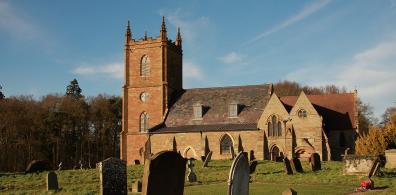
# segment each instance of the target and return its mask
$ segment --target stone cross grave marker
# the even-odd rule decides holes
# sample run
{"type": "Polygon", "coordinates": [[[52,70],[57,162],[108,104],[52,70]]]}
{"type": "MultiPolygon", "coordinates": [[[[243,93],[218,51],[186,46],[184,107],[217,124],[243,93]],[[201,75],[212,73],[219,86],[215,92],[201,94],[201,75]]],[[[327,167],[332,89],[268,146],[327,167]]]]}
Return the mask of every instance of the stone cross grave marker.
{"type": "Polygon", "coordinates": [[[228,184],[228,195],[248,195],[249,193],[249,178],[250,180],[249,171],[249,166],[248,157],[246,152],[240,152],[233,161],[230,171],[229,175],[228,184]]]}
{"type": "Polygon", "coordinates": [[[213,152],[211,150],[206,157],[204,163],[203,162],[203,167],[207,167],[209,162],[210,162],[211,158],[213,152]]]}
{"type": "Polygon", "coordinates": [[[120,195],[127,194],[127,176],[126,165],[125,161],[123,161],[117,158],[116,158],[111,157],[99,163],[100,181],[100,194],[105,195],[111,195],[115,194],[120,195]]]}
{"type": "Polygon", "coordinates": [[[310,162],[312,170],[313,171],[317,171],[321,170],[321,164],[320,157],[318,153],[313,153],[310,158],[310,162]]]}
{"type": "Polygon", "coordinates": [[[163,151],[154,155],[147,160],[144,166],[144,170],[142,190],[142,195],[155,195],[159,194],[164,195],[182,195],[184,191],[184,187],[186,164],[186,159],[182,157],[179,153],[172,151],[163,151]]]}
{"type": "Polygon", "coordinates": [[[293,172],[290,161],[289,160],[286,156],[283,160],[285,168],[285,170],[284,168],[286,174],[288,175],[292,175],[293,173],[293,172]]]}
{"type": "Polygon", "coordinates": [[[55,172],[51,171],[49,173],[48,171],[47,178],[47,191],[52,190],[58,191],[57,190],[59,189],[58,185],[57,174],[55,172]]]}
{"type": "Polygon", "coordinates": [[[197,182],[197,178],[196,174],[195,174],[193,169],[194,165],[193,163],[194,159],[193,158],[189,158],[191,159],[188,159],[188,163],[187,164],[189,173],[188,174],[187,178],[189,183],[197,182]]]}
{"type": "Polygon", "coordinates": [[[303,172],[303,170],[300,159],[298,158],[293,158],[291,162],[292,166],[294,170],[295,171],[301,173],[303,172]]]}

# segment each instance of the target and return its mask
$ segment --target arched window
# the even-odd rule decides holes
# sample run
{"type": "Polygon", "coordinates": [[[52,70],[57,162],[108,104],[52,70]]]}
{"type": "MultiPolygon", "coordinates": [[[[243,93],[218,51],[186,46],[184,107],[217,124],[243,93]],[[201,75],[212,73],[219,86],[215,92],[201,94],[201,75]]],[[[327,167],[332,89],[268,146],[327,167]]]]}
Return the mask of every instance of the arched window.
{"type": "Polygon", "coordinates": [[[272,115],[274,116],[271,116],[270,121],[268,123],[268,135],[269,137],[276,136],[282,136],[282,124],[276,115],[272,115]]]}
{"type": "Polygon", "coordinates": [[[300,109],[297,114],[298,114],[298,117],[301,118],[306,118],[307,116],[307,111],[304,109],[300,109]]]}
{"type": "Polygon", "coordinates": [[[229,154],[230,152],[230,148],[232,147],[233,143],[231,137],[229,135],[225,134],[220,141],[220,154],[229,154]]]}
{"type": "Polygon", "coordinates": [[[143,112],[140,116],[140,131],[142,132],[146,132],[148,130],[149,124],[149,115],[145,112],[143,112]]]}
{"type": "Polygon", "coordinates": [[[144,55],[141,60],[140,67],[140,76],[144,76],[145,77],[150,76],[150,61],[147,55],[144,55]]]}

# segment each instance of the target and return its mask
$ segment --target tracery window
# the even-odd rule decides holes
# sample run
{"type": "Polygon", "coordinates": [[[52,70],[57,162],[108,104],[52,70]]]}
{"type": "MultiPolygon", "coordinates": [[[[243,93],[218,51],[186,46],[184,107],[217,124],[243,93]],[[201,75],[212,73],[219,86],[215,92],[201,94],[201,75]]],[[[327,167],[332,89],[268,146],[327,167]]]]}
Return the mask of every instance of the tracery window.
{"type": "Polygon", "coordinates": [[[143,112],[140,116],[140,131],[142,132],[146,132],[148,130],[149,124],[149,115],[145,112],[143,112]]]}
{"type": "Polygon", "coordinates": [[[144,55],[141,60],[140,67],[140,76],[144,76],[145,77],[150,76],[150,60],[148,56],[146,55],[144,55]]]}
{"type": "Polygon", "coordinates": [[[232,146],[232,140],[229,135],[225,134],[222,138],[220,142],[220,154],[229,154],[232,146]]]}
{"type": "Polygon", "coordinates": [[[282,124],[278,117],[275,115],[273,115],[268,123],[268,135],[269,137],[278,136],[282,136],[282,124]]]}

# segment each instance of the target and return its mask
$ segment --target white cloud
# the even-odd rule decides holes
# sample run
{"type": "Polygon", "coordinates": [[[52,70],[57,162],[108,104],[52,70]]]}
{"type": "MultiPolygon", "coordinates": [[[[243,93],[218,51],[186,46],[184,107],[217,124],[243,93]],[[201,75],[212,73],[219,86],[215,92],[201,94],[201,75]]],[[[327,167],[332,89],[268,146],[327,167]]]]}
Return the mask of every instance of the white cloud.
{"type": "Polygon", "coordinates": [[[0,1],[0,32],[3,31],[15,38],[21,39],[23,40],[36,38],[42,34],[42,32],[40,32],[39,28],[33,25],[32,21],[30,21],[19,14],[18,10],[15,10],[8,2],[4,1],[0,1]]]}
{"type": "Polygon", "coordinates": [[[315,2],[306,6],[298,13],[297,14],[290,17],[284,21],[274,26],[270,29],[260,34],[254,38],[248,41],[246,44],[250,44],[255,42],[261,39],[279,31],[302,20],[318,11],[327,5],[330,1],[331,0],[322,0],[318,1],[313,1],[315,2]]]}
{"type": "Polygon", "coordinates": [[[243,60],[244,56],[240,54],[233,51],[234,52],[231,52],[222,57],[219,58],[221,61],[227,64],[232,64],[239,63],[243,60]]]}
{"type": "Polygon", "coordinates": [[[107,77],[107,76],[118,79],[122,79],[124,76],[124,65],[121,63],[109,63],[111,64],[107,64],[99,66],[82,65],[74,69],[73,72],[75,74],[85,76],[102,76],[107,77]]]}
{"type": "Polygon", "coordinates": [[[353,56],[347,61],[345,63],[333,65],[311,66],[303,67],[288,74],[286,78],[290,80],[295,80],[315,86],[329,84],[335,84],[339,86],[344,86],[350,89],[357,88],[360,96],[364,101],[369,103],[374,107],[374,111],[377,116],[380,116],[384,111],[386,107],[393,106],[396,101],[396,78],[395,74],[396,70],[396,37],[394,39],[380,43],[373,47],[358,53],[353,56]]]}
{"type": "Polygon", "coordinates": [[[183,75],[185,79],[189,81],[193,80],[198,81],[202,81],[204,78],[204,76],[199,66],[194,63],[190,61],[187,61],[183,63],[183,75]]]}

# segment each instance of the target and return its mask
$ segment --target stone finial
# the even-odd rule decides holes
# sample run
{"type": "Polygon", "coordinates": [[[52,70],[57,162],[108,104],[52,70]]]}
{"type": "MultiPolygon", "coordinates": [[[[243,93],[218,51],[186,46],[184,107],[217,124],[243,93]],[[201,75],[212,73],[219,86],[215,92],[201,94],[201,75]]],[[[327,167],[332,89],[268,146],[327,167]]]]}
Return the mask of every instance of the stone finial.
{"type": "Polygon", "coordinates": [[[160,30],[161,39],[163,40],[167,40],[167,34],[165,20],[165,16],[163,16],[162,19],[161,32],[160,30]]]}
{"type": "Polygon", "coordinates": [[[178,27],[176,39],[176,43],[175,41],[176,46],[180,46],[181,48],[182,44],[182,40],[180,32],[180,27],[178,27]]]}

